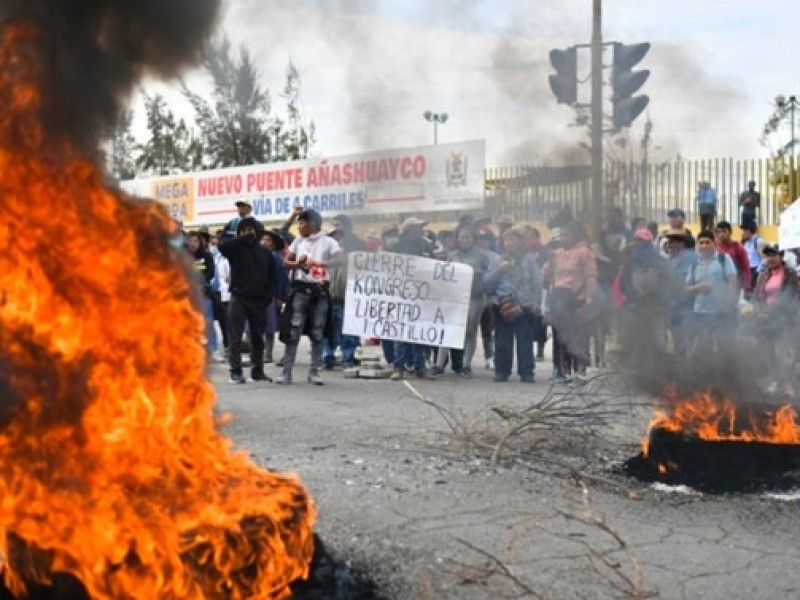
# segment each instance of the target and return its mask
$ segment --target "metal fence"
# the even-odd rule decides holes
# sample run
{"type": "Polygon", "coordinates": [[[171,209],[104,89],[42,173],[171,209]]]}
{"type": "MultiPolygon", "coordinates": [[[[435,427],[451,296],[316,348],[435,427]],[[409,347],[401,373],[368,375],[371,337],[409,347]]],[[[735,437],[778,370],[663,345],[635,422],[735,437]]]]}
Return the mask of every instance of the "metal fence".
{"type": "MultiPolygon", "coordinates": [[[[604,164],[604,205],[620,207],[628,218],[639,217],[664,223],[668,209],[678,206],[685,211],[689,222],[698,222],[695,200],[698,182],[707,181],[716,190],[719,204],[718,219],[739,223],[739,196],[751,180],[756,182],[756,189],[761,195],[761,212],[758,221],[763,224],[777,224],[779,213],[790,202],[789,169],[784,161],[769,159],[736,160],[731,159],[712,159],[708,160],[678,160],[674,162],[653,164],[613,162],[604,164]]],[[[591,169],[589,165],[558,167],[522,165],[512,167],[490,168],[486,170],[486,211],[495,216],[507,214],[519,220],[549,221],[567,205],[579,219],[590,216],[591,169]]]]}

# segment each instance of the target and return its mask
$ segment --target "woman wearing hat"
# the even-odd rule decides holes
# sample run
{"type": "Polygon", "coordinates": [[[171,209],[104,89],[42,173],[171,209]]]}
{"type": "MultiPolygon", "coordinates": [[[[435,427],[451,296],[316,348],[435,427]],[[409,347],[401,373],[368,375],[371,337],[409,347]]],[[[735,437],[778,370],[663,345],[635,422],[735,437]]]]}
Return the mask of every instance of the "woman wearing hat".
{"type": "Polygon", "coordinates": [[[770,385],[771,391],[784,391],[792,397],[794,393],[792,383],[792,364],[784,358],[793,346],[794,327],[797,322],[798,302],[800,298],[800,282],[795,271],[787,267],[783,259],[784,253],[774,246],[765,246],[762,252],[764,257],[766,268],[758,277],[754,296],[758,329],[757,334],[760,339],[768,340],[767,347],[770,354],[770,367],[773,380],[770,385]]]}

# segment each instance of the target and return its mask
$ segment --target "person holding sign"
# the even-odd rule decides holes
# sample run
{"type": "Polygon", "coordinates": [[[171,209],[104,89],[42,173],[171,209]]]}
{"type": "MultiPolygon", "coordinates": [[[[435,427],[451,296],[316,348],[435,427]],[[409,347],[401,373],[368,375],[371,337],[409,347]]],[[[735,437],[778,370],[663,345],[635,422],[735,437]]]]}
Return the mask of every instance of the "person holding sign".
{"type": "Polygon", "coordinates": [[[495,371],[494,382],[507,382],[511,374],[515,340],[516,345],[517,371],[523,383],[533,383],[535,367],[533,348],[535,325],[534,316],[539,314],[542,297],[542,279],[535,255],[527,252],[524,244],[525,236],[521,230],[513,228],[506,231],[503,236],[504,254],[500,262],[485,277],[486,290],[492,297],[495,327],[495,371]]]}
{"type": "Polygon", "coordinates": [[[323,341],[325,337],[331,306],[329,287],[330,274],[329,268],[341,263],[342,251],[335,240],[321,232],[322,219],[319,213],[311,208],[299,213],[298,221],[299,236],[293,242],[284,263],[285,268],[293,273],[288,298],[283,316],[280,336],[286,347],[283,362],[283,372],[275,383],[288,384],[292,383],[292,372],[300,339],[303,333],[307,333],[311,341],[311,365],[306,379],[315,386],[324,384],[318,372],[322,364],[323,341]]]}
{"type": "Polygon", "coordinates": [[[457,228],[455,235],[456,250],[450,254],[450,261],[468,264],[473,269],[473,277],[469,305],[464,349],[463,364],[460,374],[466,377],[472,377],[472,371],[471,367],[477,344],[478,330],[482,313],[486,304],[484,277],[489,270],[491,264],[489,255],[476,245],[476,231],[474,226],[462,225],[457,228]]]}
{"type": "MultiPolygon", "coordinates": [[[[426,368],[425,345],[407,342],[397,342],[395,346],[395,353],[393,367],[393,372],[390,379],[394,381],[402,379],[407,365],[411,365],[418,378],[432,380],[436,376],[426,368]]],[[[424,226],[427,225],[427,221],[414,217],[410,217],[401,224],[399,231],[399,239],[392,251],[399,254],[406,254],[431,258],[433,249],[424,237],[424,226]]]]}

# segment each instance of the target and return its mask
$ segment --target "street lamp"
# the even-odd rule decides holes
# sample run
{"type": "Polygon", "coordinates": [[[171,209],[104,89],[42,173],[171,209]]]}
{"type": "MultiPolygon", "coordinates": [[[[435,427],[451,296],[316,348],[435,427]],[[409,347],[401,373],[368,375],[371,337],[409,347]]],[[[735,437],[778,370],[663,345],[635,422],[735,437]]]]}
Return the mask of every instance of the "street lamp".
{"type": "Polygon", "coordinates": [[[435,113],[427,109],[423,114],[424,119],[429,122],[433,122],[434,128],[434,145],[438,144],[438,124],[444,124],[448,118],[447,112],[435,113]]]}
{"type": "Polygon", "coordinates": [[[790,118],[790,141],[787,146],[790,150],[790,202],[793,202],[796,198],[795,154],[795,145],[796,141],[795,130],[795,110],[798,106],[798,101],[796,96],[792,95],[787,98],[783,95],[778,95],[775,99],[775,104],[783,117],[788,111],[790,118]]]}

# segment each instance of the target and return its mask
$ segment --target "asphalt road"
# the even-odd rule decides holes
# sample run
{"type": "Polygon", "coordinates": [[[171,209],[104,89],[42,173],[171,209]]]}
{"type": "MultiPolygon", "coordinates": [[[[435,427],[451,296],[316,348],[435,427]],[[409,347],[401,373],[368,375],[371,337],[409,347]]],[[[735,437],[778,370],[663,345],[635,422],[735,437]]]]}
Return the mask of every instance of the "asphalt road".
{"type": "MultiPolygon", "coordinates": [[[[261,465],[277,471],[296,471],[313,495],[319,512],[316,530],[338,556],[371,575],[384,598],[622,598],[654,592],[664,599],[765,599],[800,598],[799,499],[777,499],[764,494],[711,496],[656,489],[618,474],[620,463],[636,453],[649,418],[648,400],[610,395],[595,381],[575,401],[607,406],[605,422],[588,429],[565,426],[539,432],[510,448],[495,467],[486,452],[461,442],[437,409],[418,400],[404,384],[387,380],[345,379],[340,371],[325,374],[325,386],[305,384],[307,353],[301,347],[294,385],[283,387],[268,383],[228,384],[225,365],[212,365],[210,374],[218,392],[218,407],[235,415],[225,431],[261,465]]],[[[411,381],[422,394],[453,413],[456,425],[480,440],[492,440],[498,420],[491,407],[506,407],[503,414],[526,407],[548,395],[549,364],[537,364],[538,384],[494,383],[481,362],[470,381],[448,374],[435,381],[411,381]]]]}

